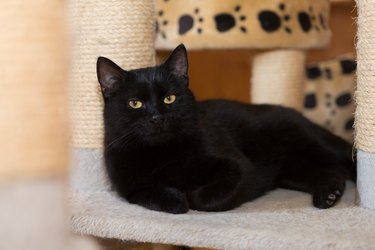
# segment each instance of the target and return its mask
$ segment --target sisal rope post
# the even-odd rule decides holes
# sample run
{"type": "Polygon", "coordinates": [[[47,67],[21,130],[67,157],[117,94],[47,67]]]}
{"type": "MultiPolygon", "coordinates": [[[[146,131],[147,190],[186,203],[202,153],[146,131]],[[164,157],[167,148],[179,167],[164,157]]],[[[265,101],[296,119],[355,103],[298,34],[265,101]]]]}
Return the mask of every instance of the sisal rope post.
{"type": "Polygon", "coordinates": [[[0,129],[2,133],[0,144],[0,249],[20,249],[39,250],[62,249],[93,249],[93,244],[80,240],[73,242],[69,237],[66,225],[65,195],[66,169],[68,162],[69,146],[67,104],[67,42],[65,18],[65,6],[64,1],[54,0],[14,0],[0,2],[0,55],[1,83],[2,89],[0,96],[0,129]]]}
{"type": "Polygon", "coordinates": [[[149,66],[154,63],[154,8],[152,0],[110,0],[106,1],[94,0],[72,0],[70,4],[70,9],[73,32],[73,49],[72,85],[73,139],[73,146],[79,148],[89,148],[93,149],[102,148],[103,140],[103,124],[102,111],[103,107],[102,98],[96,74],[96,61],[99,56],[108,57],[122,67],[128,70],[136,68],[149,66]]]}
{"type": "Polygon", "coordinates": [[[357,88],[355,94],[357,106],[355,114],[355,144],[358,151],[357,155],[358,175],[357,179],[360,202],[361,206],[375,210],[375,120],[375,34],[375,2],[367,0],[356,0],[358,12],[358,17],[357,22],[358,26],[357,37],[357,88]]]}
{"type": "Polygon", "coordinates": [[[103,156],[102,152],[104,131],[103,124],[103,103],[96,72],[96,61],[99,56],[108,57],[126,70],[154,65],[155,8],[153,0],[110,0],[106,1],[94,0],[76,0],[70,1],[69,8],[71,25],[73,30],[73,64],[71,76],[71,105],[73,120],[73,160],[71,178],[71,184],[74,191],[91,190],[106,190],[110,189],[103,162],[103,156]]]}
{"type": "Polygon", "coordinates": [[[303,91],[302,84],[304,77],[305,53],[299,50],[277,50],[259,54],[254,58],[253,65],[251,100],[253,104],[277,104],[293,108],[297,110],[302,110],[302,95],[303,91]]]}

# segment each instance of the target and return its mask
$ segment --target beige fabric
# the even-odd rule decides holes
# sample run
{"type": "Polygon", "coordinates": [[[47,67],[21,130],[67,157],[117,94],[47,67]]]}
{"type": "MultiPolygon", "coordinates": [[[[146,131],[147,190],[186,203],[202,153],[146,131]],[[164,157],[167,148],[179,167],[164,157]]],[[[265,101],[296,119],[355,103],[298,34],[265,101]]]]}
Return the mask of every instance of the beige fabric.
{"type": "Polygon", "coordinates": [[[255,104],[277,104],[293,108],[297,110],[302,110],[302,92],[303,94],[302,84],[304,77],[305,54],[303,51],[293,50],[278,50],[276,51],[266,52],[258,55],[254,58],[253,65],[251,98],[251,102],[255,104]]]}
{"type": "Polygon", "coordinates": [[[178,43],[184,43],[188,49],[202,49],[213,48],[217,49],[240,48],[319,48],[328,45],[331,35],[328,24],[330,3],[326,0],[290,0],[286,1],[274,0],[204,0],[175,0],[171,1],[157,0],[157,31],[156,48],[161,49],[173,49],[178,43]],[[261,23],[259,17],[261,13],[265,13],[261,23]],[[299,23],[304,23],[304,30],[299,23]],[[261,28],[264,24],[268,28],[261,28]]]}
{"type": "Polygon", "coordinates": [[[332,60],[309,64],[306,69],[306,75],[303,87],[304,88],[305,104],[302,112],[306,117],[351,143],[353,143],[353,128],[352,130],[355,109],[353,97],[356,84],[355,79],[355,68],[354,64],[351,72],[343,72],[343,67],[340,61],[355,62],[355,57],[352,55],[344,55],[332,60]],[[317,104],[313,107],[309,106],[307,102],[307,96],[313,97],[317,104]],[[346,96],[350,98],[344,106],[344,104],[338,105],[338,100],[346,96]],[[318,71],[317,75],[309,77],[309,70],[313,71],[318,71]]]}
{"type": "Polygon", "coordinates": [[[363,209],[355,205],[356,189],[352,183],[348,183],[346,192],[338,205],[326,210],[320,210],[313,207],[311,203],[311,195],[295,191],[277,190],[252,202],[247,203],[237,209],[226,212],[216,213],[208,213],[191,211],[187,214],[179,215],[174,215],[147,210],[135,205],[131,205],[110,192],[76,192],[72,198],[72,205],[73,209],[72,224],[73,230],[80,233],[124,240],[135,240],[141,242],[149,242],[206,247],[229,250],[274,249],[315,249],[371,249],[375,244],[375,213],[369,210],[363,209]]]}
{"type": "Polygon", "coordinates": [[[355,141],[357,148],[365,151],[375,153],[375,69],[375,39],[374,35],[375,31],[375,2],[367,0],[357,0],[358,17],[357,22],[358,26],[357,41],[357,58],[358,62],[357,79],[357,89],[355,93],[356,97],[357,107],[355,115],[355,130],[356,132],[355,141]]]}
{"type": "Polygon", "coordinates": [[[72,76],[72,90],[73,134],[73,146],[83,148],[101,148],[103,139],[102,99],[96,75],[96,61],[98,56],[103,56],[108,57],[126,69],[132,69],[154,65],[154,4],[152,0],[122,0],[124,1],[112,0],[105,1],[97,0],[70,0],[71,25],[73,30],[73,41],[74,45],[72,76]]]}
{"type": "Polygon", "coordinates": [[[0,129],[2,133],[0,143],[0,181],[33,176],[57,175],[63,172],[67,163],[68,145],[68,127],[66,103],[66,73],[67,69],[66,56],[66,43],[64,7],[64,2],[55,0],[0,1],[0,58],[1,84],[2,90],[0,94],[0,129]]]}

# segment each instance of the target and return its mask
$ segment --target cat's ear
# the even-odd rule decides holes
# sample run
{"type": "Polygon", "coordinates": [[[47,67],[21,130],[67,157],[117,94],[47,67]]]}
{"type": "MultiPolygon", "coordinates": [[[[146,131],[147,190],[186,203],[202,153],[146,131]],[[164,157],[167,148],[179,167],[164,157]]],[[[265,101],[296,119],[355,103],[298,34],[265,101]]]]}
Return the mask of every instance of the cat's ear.
{"type": "Polygon", "coordinates": [[[125,80],[126,75],[126,71],[124,70],[112,61],[107,58],[103,57],[99,57],[97,60],[97,74],[98,80],[100,84],[103,96],[106,98],[110,97],[118,88],[121,83],[125,80]]]}
{"type": "Polygon", "coordinates": [[[178,77],[188,78],[188,61],[186,49],[184,45],[180,43],[180,45],[176,47],[172,53],[170,55],[164,64],[167,68],[170,73],[178,77]]]}

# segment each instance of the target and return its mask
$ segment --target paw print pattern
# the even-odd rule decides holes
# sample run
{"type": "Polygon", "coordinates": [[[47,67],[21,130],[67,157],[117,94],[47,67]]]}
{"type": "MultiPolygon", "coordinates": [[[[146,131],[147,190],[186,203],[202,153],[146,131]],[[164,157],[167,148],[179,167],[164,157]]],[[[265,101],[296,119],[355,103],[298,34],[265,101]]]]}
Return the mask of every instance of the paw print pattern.
{"type": "MultiPolygon", "coordinates": [[[[194,28],[196,22],[201,23],[204,21],[203,17],[198,17],[200,10],[201,9],[197,8],[194,11],[194,16],[193,16],[189,14],[185,14],[180,17],[178,21],[179,28],[178,31],[180,35],[184,35],[185,34],[194,28]]],[[[201,27],[197,27],[197,30],[196,30],[198,34],[202,34],[203,31],[201,27]]]]}
{"type": "MultiPolygon", "coordinates": [[[[241,8],[239,5],[234,8],[234,14],[228,13],[220,13],[216,15],[215,15],[214,19],[216,26],[216,28],[218,32],[226,32],[236,27],[238,21],[238,23],[240,23],[246,20],[247,16],[243,15],[240,14],[241,8]]],[[[248,29],[244,26],[239,24],[239,28],[241,32],[246,33],[248,29]]]]}
{"type": "MultiPolygon", "coordinates": [[[[314,27],[316,31],[320,31],[320,28],[318,24],[318,19],[314,12],[313,8],[311,5],[308,10],[308,12],[304,11],[302,11],[298,12],[298,22],[302,30],[306,33],[310,32],[314,27]]],[[[320,13],[319,16],[320,23],[323,28],[323,29],[327,29],[329,27],[327,27],[325,19],[322,13],[320,13]]]]}
{"type": "Polygon", "coordinates": [[[331,80],[333,79],[333,74],[331,69],[329,68],[324,68],[322,69],[318,66],[314,65],[312,66],[307,66],[305,70],[305,74],[307,78],[311,80],[315,80],[323,76],[327,77],[326,78],[326,79],[331,80]]]}
{"type": "Polygon", "coordinates": [[[352,131],[354,128],[354,118],[350,118],[345,124],[344,130],[345,129],[347,131],[352,131]]]}
{"type": "Polygon", "coordinates": [[[307,109],[314,109],[317,105],[317,98],[315,93],[310,93],[305,96],[304,105],[304,107],[307,109]]]}
{"type": "Polygon", "coordinates": [[[278,7],[278,8],[281,13],[280,15],[272,10],[262,10],[258,15],[258,19],[263,30],[269,33],[277,31],[283,26],[285,31],[286,32],[290,34],[293,33],[291,29],[287,24],[291,18],[289,14],[284,14],[286,7],[285,3],[280,3],[278,7]],[[282,25],[285,23],[285,26],[282,25]]]}
{"type": "Polygon", "coordinates": [[[168,20],[164,19],[163,20],[164,12],[163,10],[159,10],[158,13],[158,20],[156,22],[156,32],[160,34],[164,40],[165,38],[166,40],[166,32],[164,30],[164,26],[165,28],[168,24],[168,20]]]}
{"type": "MultiPolygon", "coordinates": [[[[352,104],[353,98],[351,93],[347,91],[344,91],[335,96],[330,92],[326,92],[324,96],[318,97],[316,93],[312,92],[306,93],[304,99],[304,106],[306,110],[312,110],[318,107],[318,102],[325,105],[325,109],[329,111],[331,117],[326,120],[322,125],[327,129],[333,132],[338,128],[334,126],[334,123],[332,119],[337,119],[334,118],[341,108],[342,109],[348,107],[352,104]]],[[[332,80],[336,77],[334,73],[330,67],[319,67],[319,65],[311,65],[306,67],[305,74],[308,79],[314,81],[319,79],[323,77],[328,80],[332,80]]],[[[352,75],[356,68],[356,63],[354,60],[346,59],[342,59],[339,63],[342,75],[352,75]]],[[[341,125],[344,131],[349,131],[353,130],[354,119],[351,116],[345,123],[341,125]]]]}
{"type": "Polygon", "coordinates": [[[342,74],[346,75],[350,75],[351,74],[355,71],[356,71],[357,66],[356,61],[347,59],[344,59],[340,61],[340,63],[342,74]]]}
{"type": "Polygon", "coordinates": [[[344,107],[350,105],[352,101],[352,97],[350,93],[343,93],[336,98],[336,102],[337,106],[342,107],[344,107]]]}
{"type": "MultiPolygon", "coordinates": [[[[336,113],[336,112],[332,104],[332,95],[329,93],[325,93],[325,102],[326,106],[330,111],[330,112],[333,117],[336,113]]],[[[329,118],[324,124],[325,128],[333,132],[335,131],[335,127],[333,125],[331,120],[329,118]]]]}
{"type": "Polygon", "coordinates": [[[305,73],[307,78],[311,79],[312,80],[316,79],[321,77],[322,75],[321,69],[317,66],[308,66],[306,69],[305,73]]]}

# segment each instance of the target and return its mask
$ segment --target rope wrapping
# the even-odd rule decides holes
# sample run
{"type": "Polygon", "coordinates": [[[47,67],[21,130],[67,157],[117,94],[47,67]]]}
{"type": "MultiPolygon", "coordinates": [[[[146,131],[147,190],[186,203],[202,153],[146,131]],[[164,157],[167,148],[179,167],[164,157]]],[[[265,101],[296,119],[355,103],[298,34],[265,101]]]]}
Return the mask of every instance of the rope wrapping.
{"type": "Polygon", "coordinates": [[[297,110],[302,110],[302,92],[303,94],[302,84],[304,77],[305,54],[303,51],[293,50],[278,50],[263,53],[256,56],[253,62],[253,71],[252,84],[251,99],[252,103],[261,104],[278,104],[293,108],[297,110]]]}
{"type": "Polygon", "coordinates": [[[73,121],[73,146],[80,148],[101,148],[103,141],[103,120],[102,115],[103,103],[96,75],[96,61],[98,56],[106,56],[127,70],[154,65],[154,2],[150,0],[110,0],[106,1],[94,0],[76,0],[70,2],[71,24],[73,31],[74,46],[73,52],[72,85],[71,89],[73,121]]]}
{"type": "Polygon", "coordinates": [[[355,97],[357,105],[355,116],[355,143],[357,148],[369,152],[375,153],[375,83],[375,2],[367,0],[357,0],[358,13],[358,17],[357,21],[358,25],[357,38],[357,88],[355,93],[355,97]]]}

